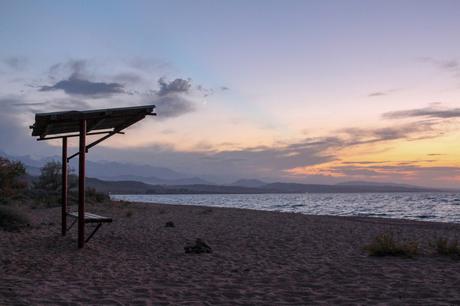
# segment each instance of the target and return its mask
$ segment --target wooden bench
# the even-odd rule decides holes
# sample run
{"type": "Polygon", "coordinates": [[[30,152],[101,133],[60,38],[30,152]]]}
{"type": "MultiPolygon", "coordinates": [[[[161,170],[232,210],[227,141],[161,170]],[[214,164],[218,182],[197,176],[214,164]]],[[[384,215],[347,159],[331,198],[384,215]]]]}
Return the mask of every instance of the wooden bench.
{"type": "MultiPolygon", "coordinates": [[[[84,215],[84,223],[97,223],[97,225],[92,232],[84,242],[88,242],[97,231],[102,225],[104,223],[110,223],[112,222],[112,218],[98,215],[91,213],[85,212],[84,215]]],[[[79,216],[78,212],[71,212],[66,215],[68,216],[75,219],[72,223],[67,230],[67,231],[71,229],[73,226],[78,220],[78,216],[79,216]]]]}

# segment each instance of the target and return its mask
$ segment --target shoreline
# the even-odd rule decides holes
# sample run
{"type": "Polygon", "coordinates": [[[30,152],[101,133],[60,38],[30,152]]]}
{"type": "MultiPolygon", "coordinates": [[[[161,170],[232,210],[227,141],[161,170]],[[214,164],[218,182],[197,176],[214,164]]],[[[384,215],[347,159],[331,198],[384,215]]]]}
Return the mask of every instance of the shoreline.
{"type": "MultiPolygon", "coordinates": [[[[416,215],[407,215],[403,217],[386,212],[385,211],[372,213],[364,211],[353,214],[346,215],[342,214],[336,214],[332,211],[329,213],[315,213],[310,210],[308,204],[298,204],[290,206],[289,205],[274,207],[270,206],[236,207],[232,205],[241,205],[240,202],[231,203],[230,205],[222,204],[220,202],[216,202],[208,204],[197,204],[192,202],[192,204],[182,203],[170,203],[148,202],[149,199],[141,198],[137,201],[129,197],[143,197],[156,196],[154,195],[125,194],[123,195],[111,195],[111,200],[115,202],[122,201],[136,203],[152,204],[175,205],[189,206],[206,207],[234,208],[237,209],[248,209],[260,211],[289,212],[294,213],[298,213],[306,215],[327,216],[353,217],[394,219],[399,220],[408,220],[426,222],[434,222],[454,224],[460,224],[460,220],[455,213],[456,218],[450,218],[446,216],[451,216],[448,212],[443,215],[431,215],[433,212],[423,211],[416,215]],[[117,198],[117,196],[121,196],[121,198],[117,198]]],[[[163,196],[179,196],[175,194],[164,195],[159,193],[159,201],[161,201],[163,196]]],[[[212,194],[196,194],[196,196],[212,196],[212,194]]],[[[247,194],[235,194],[235,195],[244,197],[249,195],[247,194]]],[[[227,196],[230,194],[214,194],[217,196],[227,196]]],[[[408,211],[401,211],[400,215],[410,212],[408,211]]],[[[364,206],[352,208],[360,210],[364,206]]],[[[224,201],[230,199],[219,199],[216,201],[224,201]]],[[[193,195],[185,194],[180,196],[195,196],[193,195]]],[[[460,195],[457,193],[451,193],[454,195],[460,195]]],[[[207,199],[207,201],[212,201],[212,199],[207,199]]],[[[416,207],[414,209],[420,209],[422,208],[416,207]]],[[[255,196],[260,194],[251,194],[255,196]]],[[[280,196],[285,194],[276,194],[280,196]]],[[[296,196],[301,194],[292,194],[296,196]]],[[[269,201],[272,199],[263,199],[269,201]]],[[[354,199],[350,199],[351,203],[354,199]]],[[[379,209],[382,207],[378,207],[375,209],[379,209]]],[[[248,201],[252,201],[250,198],[248,201]]],[[[151,199],[155,201],[156,199],[151,199]]]]}
{"type": "Polygon", "coordinates": [[[460,224],[368,217],[324,216],[233,208],[167,204],[113,202],[99,205],[88,205],[87,211],[113,217],[114,223],[103,226],[83,250],[77,250],[75,228],[66,238],[59,235],[59,207],[29,210],[32,220],[31,227],[19,232],[0,232],[0,304],[59,304],[71,302],[76,305],[93,304],[129,304],[150,305],[185,304],[192,305],[215,304],[278,304],[287,305],[310,304],[367,304],[371,303],[408,304],[460,304],[460,293],[456,285],[460,280],[458,261],[430,254],[428,242],[437,237],[459,237],[460,224]],[[415,239],[421,242],[421,255],[413,259],[394,257],[369,257],[363,249],[378,233],[393,231],[402,239],[415,239]],[[185,254],[184,246],[197,238],[203,239],[213,249],[211,254],[185,254]],[[164,227],[167,221],[172,221],[176,227],[164,227]]]}

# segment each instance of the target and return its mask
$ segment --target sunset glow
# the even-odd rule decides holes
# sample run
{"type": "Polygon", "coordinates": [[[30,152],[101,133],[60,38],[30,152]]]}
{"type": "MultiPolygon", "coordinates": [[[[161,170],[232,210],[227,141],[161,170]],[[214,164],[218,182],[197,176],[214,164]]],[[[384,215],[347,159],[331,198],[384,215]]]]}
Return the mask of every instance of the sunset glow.
{"type": "Polygon", "coordinates": [[[458,38],[460,2],[456,1],[429,2],[421,1],[330,1],[326,3],[303,1],[262,1],[217,3],[213,2],[173,2],[172,6],[148,1],[120,2],[98,1],[90,11],[85,9],[86,4],[77,2],[27,3],[11,2],[0,10],[0,64],[1,150],[9,154],[43,157],[57,154],[59,143],[36,143],[29,138],[29,128],[35,112],[156,104],[159,116],[126,130],[129,137],[115,137],[93,151],[89,159],[128,162],[166,167],[195,176],[205,175],[225,182],[244,177],[312,183],[333,183],[351,180],[381,181],[452,187],[460,187],[460,42],[458,38]],[[163,9],[172,14],[165,17],[163,9]]]}

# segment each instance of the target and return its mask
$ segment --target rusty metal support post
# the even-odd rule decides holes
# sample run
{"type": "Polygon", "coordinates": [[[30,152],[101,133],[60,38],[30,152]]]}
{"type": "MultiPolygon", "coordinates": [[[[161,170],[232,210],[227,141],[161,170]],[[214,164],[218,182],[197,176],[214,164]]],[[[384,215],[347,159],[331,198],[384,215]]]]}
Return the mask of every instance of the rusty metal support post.
{"type": "Polygon", "coordinates": [[[62,236],[66,236],[67,220],[67,215],[68,193],[68,175],[67,152],[67,137],[62,137],[62,170],[61,193],[61,199],[62,203],[61,214],[61,226],[62,236]]]}
{"type": "Polygon", "coordinates": [[[86,120],[82,119],[80,121],[79,153],[79,193],[78,200],[79,204],[78,209],[78,248],[83,248],[85,241],[84,237],[85,235],[85,222],[84,218],[85,208],[85,166],[86,144],[86,120]]]}

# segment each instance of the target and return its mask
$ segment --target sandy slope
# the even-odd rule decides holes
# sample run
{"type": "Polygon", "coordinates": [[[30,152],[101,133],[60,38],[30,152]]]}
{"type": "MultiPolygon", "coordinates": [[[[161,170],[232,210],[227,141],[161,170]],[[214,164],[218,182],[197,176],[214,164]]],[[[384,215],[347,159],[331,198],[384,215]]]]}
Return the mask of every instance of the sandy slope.
{"type": "Polygon", "coordinates": [[[329,304],[460,304],[460,262],[432,255],[425,249],[425,254],[413,259],[368,257],[361,248],[377,234],[389,230],[407,238],[427,241],[437,236],[451,237],[460,234],[460,226],[456,225],[379,219],[308,216],[293,214],[232,209],[166,205],[118,204],[111,207],[104,205],[90,210],[114,216],[114,223],[103,227],[85,249],[77,251],[75,228],[67,238],[59,235],[59,209],[33,209],[33,227],[18,233],[0,232],[0,305],[32,304],[83,305],[89,304],[102,305],[154,305],[169,304],[180,305],[223,304],[234,305],[265,304],[270,305],[329,304]],[[214,249],[212,254],[193,255],[184,253],[185,243],[199,237],[203,239],[214,249]],[[163,227],[167,221],[174,221],[176,228],[163,227]]]}

